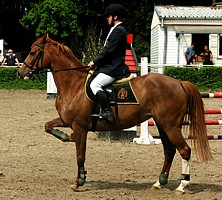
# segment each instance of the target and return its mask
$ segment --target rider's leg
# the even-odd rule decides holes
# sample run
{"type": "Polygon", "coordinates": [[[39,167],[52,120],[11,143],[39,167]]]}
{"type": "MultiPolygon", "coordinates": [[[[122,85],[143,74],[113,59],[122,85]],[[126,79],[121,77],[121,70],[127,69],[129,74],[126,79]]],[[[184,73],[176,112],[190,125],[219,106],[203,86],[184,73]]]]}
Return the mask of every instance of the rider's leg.
{"type": "Polygon", "coordinates": [[[103,112],[102,113],[102,117],[108,120],[113,122],[114,120],[113,114],[111,110],[110,103],[109,105],[109,100],[106,94],[103,90],[102,87],[103,87],[113,82],[115,79],[105,74],[101,73],[99,73],[93,80],[90,85],[90,87],[92,90],[92,91],[96,97],[96,98],[100,104],[102,108],[103,112]]]}
{"type": "Polygon", "coordinates": [[[102,118],[107,119],[107,120],[112,122],[114,121],[114,117],[112,112],[111,107],[109,103],[109,100],[106,93],[103,91],[99,90],[96,94],[96,98],[100,104],[102,108],[102,115],[101,113],[102,118]]]}

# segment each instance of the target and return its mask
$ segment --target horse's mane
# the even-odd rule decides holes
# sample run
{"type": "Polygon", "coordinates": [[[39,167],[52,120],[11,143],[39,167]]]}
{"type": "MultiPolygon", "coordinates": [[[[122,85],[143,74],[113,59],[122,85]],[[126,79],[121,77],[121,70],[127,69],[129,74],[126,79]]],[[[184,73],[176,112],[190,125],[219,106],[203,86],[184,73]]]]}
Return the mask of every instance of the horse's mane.
{"type": "Polygon", "coordinates": [[[69,47],[61,43],[55,41],[48,37],[47,36],[47,40],[46,41],[51,43],[57,45],[58,53],[61,51],[69,58],[75,61],[80,67],[82,64],[82,62],[77,58],[69,47]]]}
{"type": "MultiPolygon", "coordinates": [[[[69,47],[56,41],[55,41],[48,36],[48,34],[44,35],[46,36],[42,36],[44,37],[40,39],[44,39],[42,40],[45,41],[40,43],[45,43],[47,42],[57,46],[57,52],[54,52],[58,54],[59,57],[60,53],[60,52],[64,52],[62,53],[66,55],[65,56],[72,60],[74,60],[72,61],[78,65],[78,66],[82,66],[83,65],[81,61],[77,58],[69,47]]],[[[35,43],[36,43],[40,40],[38,38],[35,43]]]]}

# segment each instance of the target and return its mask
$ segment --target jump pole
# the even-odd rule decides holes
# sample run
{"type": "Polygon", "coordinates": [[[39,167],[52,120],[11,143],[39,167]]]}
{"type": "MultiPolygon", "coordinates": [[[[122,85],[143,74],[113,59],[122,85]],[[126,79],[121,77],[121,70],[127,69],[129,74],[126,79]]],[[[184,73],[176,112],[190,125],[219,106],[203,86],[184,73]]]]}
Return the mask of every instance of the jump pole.
{"type": "MultiPolygon", "coordinates": [[[[207,125],[222,125],[222,120],[206,120],[205,123],[207,125]]],[[[156,126],[156,123],[153,121],[148,121],[148,126],[156,126]]],[[[184,121],[182,125],[188,125],[191,123],[188,121],[184,121]]]]}
{"type": "MultiPolygon", "coordinates": [[[[207,135],[208,140],[222,140],[222,135],[207,135]]],[[[191,139],[193,139],[193,137],[189,135],[184,135],[184,139],[186,140],[191,139]]],[[[160,136],[154,136],[155,140],[157,138],[160,138],[160,136]]]]}
{"type": "MultiPolygon", "coordinates": [[[[157,138],[156,139],[151,136],[148,131],[148,120],[141,123],[140,128],[141,129],[140,132],[140,136],[139,138],[135,138],[133,139],[133,143],[140,144],[159,144],[161,143],[161,139],[157,138]]],[[[141,60],[141,76],[147,74],[148,74],[148,58],[146,57],[142,57],[141,60]]]]}
{"type": "Polygon", "coordinates": [[[204,110],[204,113],[207,114],[222,114],[222,110],[204,110]]]}
{"type": "Polygon", "coordinates": [[[201,93],[201,98],[222,98],[222,93],[201,93]]]}

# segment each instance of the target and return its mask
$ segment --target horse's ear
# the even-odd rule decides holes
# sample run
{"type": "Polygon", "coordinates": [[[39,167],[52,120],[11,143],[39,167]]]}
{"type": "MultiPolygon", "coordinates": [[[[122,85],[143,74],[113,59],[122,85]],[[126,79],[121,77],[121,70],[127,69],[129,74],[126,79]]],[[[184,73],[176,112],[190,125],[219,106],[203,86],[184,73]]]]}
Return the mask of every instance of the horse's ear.
{"type": "Polygon", "coordinates": [[[49,36],[48,35],[48,34],[49,33],[45,33],[43,37],[42,37],[44,44],[49,36]]]}

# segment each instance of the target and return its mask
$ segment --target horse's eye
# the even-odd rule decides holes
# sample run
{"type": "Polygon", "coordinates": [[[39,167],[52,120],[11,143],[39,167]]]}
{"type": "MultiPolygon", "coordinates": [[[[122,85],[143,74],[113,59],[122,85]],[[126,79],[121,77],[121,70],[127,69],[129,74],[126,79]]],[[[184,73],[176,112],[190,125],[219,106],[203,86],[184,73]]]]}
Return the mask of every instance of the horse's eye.
{"type": "Polygon", "coordinates": [[[30,55],[34,55],[36,53],[34,52],[30,52],[30,55]]]}

